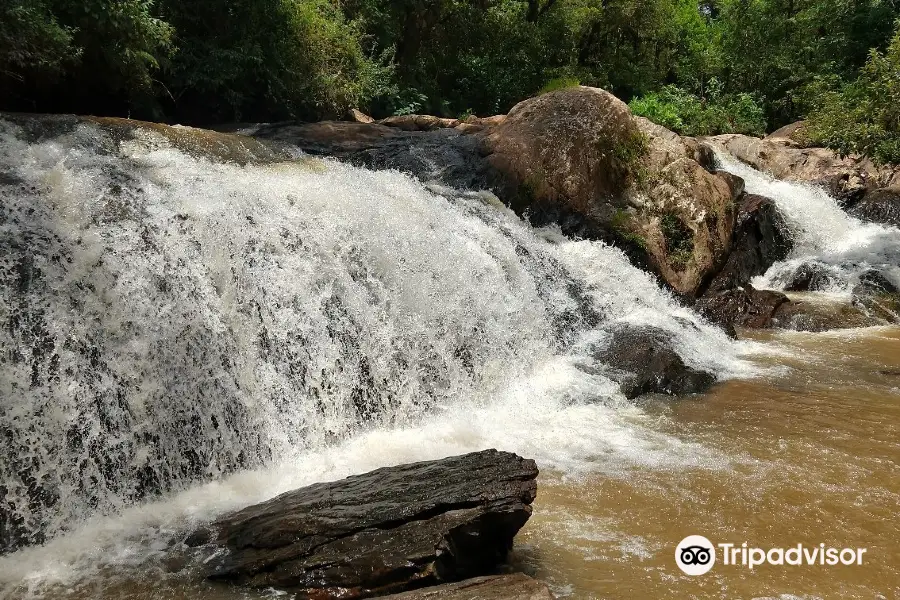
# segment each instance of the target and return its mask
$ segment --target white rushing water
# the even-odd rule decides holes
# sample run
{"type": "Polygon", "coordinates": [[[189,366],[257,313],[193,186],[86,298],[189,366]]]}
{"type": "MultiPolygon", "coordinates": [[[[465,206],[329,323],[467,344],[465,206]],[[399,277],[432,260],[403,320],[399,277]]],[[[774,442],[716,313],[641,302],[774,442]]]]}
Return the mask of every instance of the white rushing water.
{"type": "Polygon", "coordinates": [[[863,222],[847,214],[822,187],[776,179],[741,162],[729,154],[719,151],[716,157],[721,168],[744,179],[748,193],[758,194],[773,199],[791,231],[795,246],[788,260],[776,263],[762,276],[755,279],[752,284],[757,288],[783,290],[791,284],[800,269],[818,272],[818,291],[847,297],[863,275],[875,271],[900,287],[900,230],[890,226],[863,222]]]}
{"type": "Polygon", "coordinates": [[[667,332],[686,363],[728,377],[751,373],[741,346],[679,305],[617,250],[596,242],[568,240],[553,230],[533,230],[488,194],[460,193],[421,184],[400,173],[367,171],[330,161],[305,159],[264,166],[222,164],[187,156],[150,131],[121,142],[84,123],[57,136],[31,143],[17,126],[0,120],[0,430],[5,450],[0,459],[2,545],[23,547],[0,558],[0,592],[40,595],[45,587],[143,561],[167,548],[173,536],[193,523],[305,484],[382,466],[494,447],[518,452],[562,473],[626,469],[631,465],[715,468],[727,459],[657,431],[651,418],[623,398],[591,356],[617,324],[652,326],[667,332]]]}

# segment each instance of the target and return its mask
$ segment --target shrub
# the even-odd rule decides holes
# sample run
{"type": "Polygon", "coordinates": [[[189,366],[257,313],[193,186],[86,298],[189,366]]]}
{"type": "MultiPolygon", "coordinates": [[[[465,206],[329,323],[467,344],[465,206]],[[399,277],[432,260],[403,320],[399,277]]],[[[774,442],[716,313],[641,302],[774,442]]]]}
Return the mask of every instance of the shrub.
{"type": "Polygon", "coordinates": [[[171,53],[172,28],[152,14],[153,0],[6,0],[0,8],[0,77],[0,87],[13,96],[37,96],[48,105],[33,107],[54,109],[61,105],[76,109],[89,106],[103,110],[109,105],[150,96],[161,64],[171,53]]]}
{"type": "Polygon", "coordinates": [[[854,154],[868,155],[878,163],[900,163],[900,82],[900,20],[888,49],[883,53],[873,49],[866,64],[855,81],[844,85],[835,90],[831,81],[822,78],[812,89],[815,107],[809,116],[806,131],[810,142],[831,147],[843,155],[854,154]]]}
{"type": "Polygon", "coordinates": [[[538,93],[542,94],[550,92],[579,86],[581,83],[579,79],[574,77],[558,77],[550,80],[542,87],[538,93]]]}
{"type": "Polygon", "coordinates": [[[723,94],[717,80],[712,80],[708,85],[705,99],[675,86],[667,86],[662,89],[631,101],[629,105],[634,114],[645,117],[656,123],[685,135],[714,135],[724,133],[738,133],[754,135],[761,135],[765,130],[765,122],[763,110],[753,97],[746,93],[732,94],[723,94]]]}

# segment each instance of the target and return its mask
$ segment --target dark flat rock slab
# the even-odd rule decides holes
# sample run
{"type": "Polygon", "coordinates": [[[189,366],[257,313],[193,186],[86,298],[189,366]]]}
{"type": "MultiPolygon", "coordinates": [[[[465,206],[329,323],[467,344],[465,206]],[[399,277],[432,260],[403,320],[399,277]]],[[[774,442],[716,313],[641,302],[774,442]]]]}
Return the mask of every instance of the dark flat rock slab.
{"type": "Polygon", "coordinates": [[[207,577],[256,588],[271,587],[293,591],[297,598],[366,598],[489,574],[505,560],[515,535],[531,515],[538,471],[534,462],[506,452],[489,450],[438,460],[384,468],[334,482],[313,484],[218,519],[207,532],[196,532],[186,541],[190,546],[206,543],[223,552],[215,554],[207,564],[207,577]]]}
{"type": "Polygon", "coordinates": [[[553,600],[554,598],[547,585],[523,574],[509,574],[474,578],[463,581],[387,596],[382,600],[553,600]]]}

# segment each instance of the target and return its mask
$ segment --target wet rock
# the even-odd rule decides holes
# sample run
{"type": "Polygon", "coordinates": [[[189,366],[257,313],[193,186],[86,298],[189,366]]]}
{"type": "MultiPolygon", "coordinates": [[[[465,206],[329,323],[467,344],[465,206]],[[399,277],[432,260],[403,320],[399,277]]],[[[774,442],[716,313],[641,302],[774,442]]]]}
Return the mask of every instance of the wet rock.
{"type": "Polygon", "coordinates": [[[852,290],[853,305],[862,309],[871,318],[880,320],[885,324],[893,324],[900,323],[900,290],[896,284],[883,273],[873,269],[864,273],[852,290]]]}
{"type": "MultiPolygon", "coordinates": [[[[535,495],[537,470],[534,462],[509,453],[490,450],[460,456],[381,469],[330,483],[322,483],[299,489],[224,517],[212,524],[211,550],[226,549],[228,553],[214,554],[207,566],[208,577],[256,588],[289,589],[299,598],[365,598],[488,574],[505,559],[515,534],[528,520],[535,495]]],[[[191,540],[195,545],[203,539],[202,534],[191,540]]]]}
{"type": "Polygon", "coordinates": [[[474,578],[459,582],[421,589],[383,597],[386,600],[553,600],[553,596],[547,585],[522,574],[510,574],[474,578]]]}
{"type": "Polygon", "coordinates": [[[752,194],[747,194],[743,196],[737,218],[737,224],[733,238],[733,246],[723,267],[707,286],[707,290],[713,293],[745,286],[753,277],[764,274],[774,263],[786,259],[793,246],[790,231],[772,199],[752,194]]]}
{"type": "Polygon", "coordinates": [[[822,291],[826,290],[834,283],[833,278],[829,270],[825,265],[819,263],[811,262],[802,265],[795,271],[791,279],[783,288],[787,291],[822,291]]]}
{"type": "Polygon", "coordinates": [[[606,375],[619,384],[622,392],[627,398],[634,398],[641,395],[655,393],[670,395],[697,393],[707,390],[715,381],[715,377],[710,373],[698,370],[686,365],[674,349],[671,337],[664,331],[648,327],[623,327],[611,331],[611,337],[606,346],[594,353],[594,358],[610,368],[606,375]]]}
{"type": "Polygon", "coordinates": [[[900,293],[900,289],[887,277],[882,273],[874,269],[867,271],[861,275],[858,283],[854,288],[852,292],[854,297],[860,297],[887,293],[892,294],[900,293]]]}
{"type": "Polygon", "coordinates": [[[854,206],[848,211],[851,215],[864,221],[889,225],[900,228],[900,186],[871,191],[867,194],[854,206]]]}
{"type": "Polygon", "coordinates": [[[343,122],[321,122],[308,124],[279,124],[259,128],[253,135],[263,139],[295,146],[310,154],[333,157],[351,164],[372,169],[392,169],[410,174],[425,182],[435,181],[454,188],[476,190],[499,190],[505,185],[502,177],[485,159],[481,151],[479,138],[457,129],[448,128],[429,131],[410,131],[377,123],[370,124],[343,122]]]}
{"type": "Polygon", "coordinates": [[[758,290],[749,284],[739,288],[710,291],[695,304],[695,308],[709,321],[722,327],[733,336],[737,327],[752,328],[756,329],[773,327],[773,318],[781,307],[789,302],[788,296],[780,292],[768,290],[758,290]]]}
{"type": "Polygon", "coordinates": [[[871,315],[862,307],[848,302],[835,302],[822,299],[804,298],[794,298],[789,302],[782,304],[773,316],[772,321],[773,327],[798,331],[819,332],[838,329],[844,329],[885,324],[885,321],[871,315]]]}

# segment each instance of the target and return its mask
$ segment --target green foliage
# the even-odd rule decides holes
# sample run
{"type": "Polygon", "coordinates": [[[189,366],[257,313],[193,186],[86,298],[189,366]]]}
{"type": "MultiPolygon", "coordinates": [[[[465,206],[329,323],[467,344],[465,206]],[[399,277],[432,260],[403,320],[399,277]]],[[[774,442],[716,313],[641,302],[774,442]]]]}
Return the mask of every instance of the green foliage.
{"type": "Polygon", "coordinates": [[[72,102],[88,96],[104,95],[134,100],[149,95],[161,62],[167,58],[171,50],[171,26],[152,15],[152,0],[7,0],[0,10],[0,73],[5,77],[6,93],[27,93],[40,86],[66,88],[65,95],[53,99],[72,102]]]}
{"type": "Polygon", "coordinates": [[[164,0],[162,10],[167,19],[181,33],[178,37],[179,51],[167,69],[175,112],[196,121],[238,120],[248,115],[261,114],[273,119],[339,117],[351,107],[362,106],[379,94],[394,93],[390,83],[391,69],[380,60],[370,58],[363,49],[363,33],[359,23],[347,21],[337,4],[328,0],[204,0],[188,3],[177,0],[164,0]]]}
{"type": "Polygon", "coordinates": [[[767,118],[775,128],[802,117],[801,93],[816,77],[831,75],[845,79],[851,78],[864,63],[870,48],[883,46],[891,36],[891,24],[897,15],[898,5],[892,0],[721,0],[715,26],[719,33],[723,64],[722,77],[728,91],[752,93],[763,99],[767,118]]]}
{"type": "Polygon", "coordinates": [[[725,132],[760,133],[815,111],[821,139],[842,150],[872,152],[883,160],[893,155],[891,114],[880,97],[891,90],[888,46],[900,6],[898,0],[197,0],[0,0],[0,109],[121,114],[198,123],[234,120],[313,119],[339,117],[355,106],[378,116],[427,112],[445,116],[498,114],[535,94],[580,84],[604,87],[630,103],[634,111],[682,133],[705,134],[725,132]],[[841,113],[853,114],[852,131],[839,132],[841,113]]]}
{"type": "Polygon", "coordinates": [[[666,244],[666,252],[670,262],[676,267],[681,268],[686,266],[693,254],[694,246],[693,233],[681,220],[677,215],[671,212],[665,212],[660,219],[660,228],[666,244]]]}
{"type": "Polygon", "coordinates": [[[721,93],[721,86],[714,78],[707,87],[708,96],[703,98],[674,86],[667,86],[658,91],[633,100],[629,105],[633,113],[647,118],[657,123],[682,134],[695,136],[728,133],[737,133],[759,135],[765,133],[766,125],[762,108],[749,94],[741,93],[730,95],[721,93]]]}
{"type": "Polygon", "coordinates": [[[805,132],[810,141],[831,147],[843,154],[865,154],[882,163],[900,163],[900,20],[889,47],[884,53],[872,50],[866,63],[857,79],[836,89],[828,89],[834,84],[834,80],[820,79],[813,91],[818,99],[818,105],[809,116],[805,132]]]}
{"type": "Polygon", "coordinates": [[[80,50],[73,47],[72,30],[61,25],[50,11],[46,3],[39,0],[32,0],[16,3],[3,3],[0,7],[0,73],[4,73],[21,80],[25,73],[38,74],[58,73],[66,63],[79,57],[80,50]]]}
{"type": "Polygon", "coordinates": [[[579,86],[581,83],[579,79],[574,77],[558,77],[550,80],[539,90],[539,94],[549,93],[550,92],[579,86]]]}

